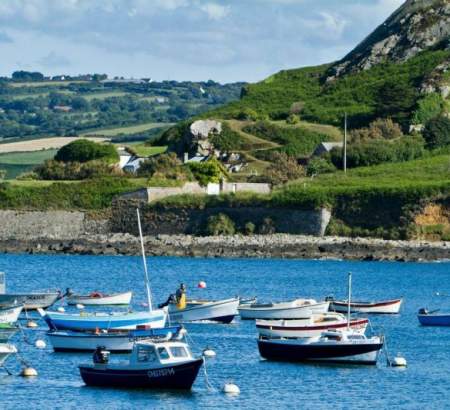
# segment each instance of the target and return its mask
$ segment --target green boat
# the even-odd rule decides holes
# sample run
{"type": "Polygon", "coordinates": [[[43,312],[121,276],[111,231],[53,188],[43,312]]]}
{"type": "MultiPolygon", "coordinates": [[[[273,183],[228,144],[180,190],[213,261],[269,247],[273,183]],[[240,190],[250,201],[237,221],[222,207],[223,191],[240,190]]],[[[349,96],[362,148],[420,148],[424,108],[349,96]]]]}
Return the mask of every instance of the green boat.
{"type": "Polygon", "coordinates": [[[12,336],[18,332],[19,328],[10,324],[6,323],[0,323],[0,343],[6,343],[12,336]]]}

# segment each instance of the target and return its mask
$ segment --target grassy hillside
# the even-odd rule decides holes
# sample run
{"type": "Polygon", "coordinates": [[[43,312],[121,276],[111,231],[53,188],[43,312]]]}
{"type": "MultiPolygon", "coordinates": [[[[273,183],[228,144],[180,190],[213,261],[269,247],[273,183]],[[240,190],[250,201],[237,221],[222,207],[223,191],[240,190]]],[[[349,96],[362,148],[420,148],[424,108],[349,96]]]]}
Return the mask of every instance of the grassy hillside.
{"type": "Polygon", "coordinates": [[[308,121],[341,126],[345,111],[349,114],[350,126],[361,126],[378,116],[384,117],[391,116],[395,119],[402,120],[412,112],[420,96],[417,89],[423,80],[440,64],[450,58],[450,50],[437,50],[424,52],[402,64],[385,62],[368,70],[348,75],[331,82],[324,82],[325,74],[330,65],[282,71],[259,83],[244,86],[241,100],[230,104],[201,116],[216,118],[240,118],[254,115],[262,119],[269,118],[273,119],[286,118],[289,114],[294,103],[301,103],[305,106],[299,116],[308,121]]]}

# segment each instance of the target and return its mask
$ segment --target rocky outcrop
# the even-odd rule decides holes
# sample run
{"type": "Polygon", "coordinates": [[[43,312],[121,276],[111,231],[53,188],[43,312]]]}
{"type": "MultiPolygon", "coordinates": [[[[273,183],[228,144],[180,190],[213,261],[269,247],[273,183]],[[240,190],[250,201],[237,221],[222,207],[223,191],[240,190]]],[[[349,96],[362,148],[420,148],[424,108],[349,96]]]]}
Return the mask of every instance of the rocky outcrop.
{"type": "Polygon", "coordinates": [[[197,120],[192,123],[189,128],[189,135],[186,137],[189,139],[188,143],[190,147],[190,152],[195,155],[200,156],[206,156],[211,154],[214,150],[214,148],[210,140],[210,136],[221,133],[222,129],[222,123],[215,120],[197,120]]]}
{"type": "Polygon", "coordinates": [[[448,48],[450,33],[450,3],[446,0],[407,0],[401,7],[351,52],[328,70],[328,81],[345,74],[368,69],[386,60],[397,62],[405,61],[423,51],[432,47],[448,48]]]}
{"type": "MultiPolygon", "coordinates": [[[[145,237],[146,254],[154,256],[222,257],[283,258],[334,259],[409,261],[421,261],[450,260],[450,242],[425,242],[389,241],[374,239],[327,237],[323,238],[303,236],[277,234],[277,235],[212,237],[196,237],[185,235],[170,236],[162,235],[145,237]]],[[[140,251],[139,241],[137,237],[127,234],[116,234],[112,235],[85,235],[73,240],[31,239],[22,239],[0,240],[0,252],[59,253],[101,255],[138,255],[140,251]]]]}

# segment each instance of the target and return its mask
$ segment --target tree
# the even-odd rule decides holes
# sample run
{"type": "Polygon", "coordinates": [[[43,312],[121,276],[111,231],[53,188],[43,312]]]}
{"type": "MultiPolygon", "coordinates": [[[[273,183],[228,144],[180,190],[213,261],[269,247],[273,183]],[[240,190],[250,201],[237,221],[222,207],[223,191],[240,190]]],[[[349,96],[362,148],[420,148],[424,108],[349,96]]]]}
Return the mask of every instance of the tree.
{"type": "Polygon", "coordinates": [[[445,102],[440,93],[429,93],[417,103],[417,108],[413,114],[412,123],[417,125],[420,124],[426,124],[430,120],[437,117],[444,111],[445,107],[445,102]]]}
{"type": "Polygon", "coordinates": [[[300,165],[298,163],[295,157],[289,156],[285,153],[279,152],[275,152],[272,157],[273,164],[267,169],[266,175],[272,184],[277,185],[288,182],[290,180],[297,179],[305,175],[304,168],[300,165]]]}
{"type": "Polygon", "coordinates": [[[55,161],[70,162],[80,162],[80,163],[100,159],[106,162],[111,163],[115,162],[119,160],[119,156],[115,147],[111,144],[101,144],[85,139],[79,139],[68,144],[59,149],[55,157],[55,161]]]}
{"type": "Polygon", "coordinates": [[[432,149],[446,146],[450,145],[450,119],[443,116],[438,117],[430,120],[426,125],[423,132],[423,136],[425,140],[426,148],[432,149]]]}
{"type": "Polygon", "coordinates": [[[143,162],[140,167],[138,171],[138,176],[144,176],[153,178],[176,179],[186,180],[186,170],[183,166],[181,161],[178,158],[175,153],[171,153],[163,154],[152,157],[143,162]]]}
{"type": "Polygon", "coordinates": [[[38,72],[31,72],[20,70],[21,71],[16,71],[12,73],[12,79],[15,81],[41,81],[44,79],[44,75],[42,73],[38,72]]]}
{"type": "Polygon", "coordinates": [[[191,171],[197,181],[198,181],[200,185],[205,186],[209,183],[218,183],[221,177],[225,174],[219,162],[215,159],[211,159],[205,162],[191,162],[188,164],[191,171]]]}

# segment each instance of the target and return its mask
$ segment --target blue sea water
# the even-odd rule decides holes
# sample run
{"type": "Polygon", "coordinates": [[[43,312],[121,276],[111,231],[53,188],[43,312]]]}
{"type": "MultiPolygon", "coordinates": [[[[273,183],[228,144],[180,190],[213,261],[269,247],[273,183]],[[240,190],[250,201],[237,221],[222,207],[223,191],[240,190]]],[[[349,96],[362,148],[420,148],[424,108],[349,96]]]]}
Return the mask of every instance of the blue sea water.
{"type": "MultiPolygon", "coordinates": [[[[360,299],[386,299],[404,296],[404,304],[400,315],[372,317],[373,327],[384,330],[391,354],[401,353],[408,361],[408,368],[387,368],[383,358],[376,367],[361,367],[279,363],[261,360],[257,349],[254,323],[236,320],[232,325],[200,324],[187,325],[197,351],[208,346],[217,352],[216,358],[208,360],[207,369],[210,381],[218,390],[212,391],[206,387],[204,374],[200,374],[190,393],[90,388],[83,385],[77,369],[78,364],[92,361],[90,354],[53,353],[48,342],[46,350],[39,350],[23,341],[19,334],[12,340],[20,350],[22,356],[38,370],[39,376],[34,379],[9,376],[0,371],[0,409],[40,408],[115,409],[153,408],[164,409],[224,408],[267,409],[343,409],[394,408],[419,409],[448,408],[450,401],[450,328],[427,328],[419,326],[415,313],[422,307],[450,309],[450,298],[434,296],[436,292],[450,293],[450,263],[412,263],[282,260],[164,258],[148,258],[154,302],[164,301],[181,281],[187,284],[189,297],[224,298],[236,295],[257,296],[262,300],[286,300],[298,297],[323,298],[328,295],[346,297],[347,271],[353,272],[353,296],[360,299]],[[230,397],[220,392],[220,387],[230,379],[242,389],[240,396],[230,397]],[[197,289],[196,285],[201,280],[207,281],[207,289],[197,289]]],[[[7,272],[7,286],[10,291],[26,291],[71,288],[80,292],[134,290],[134,305],[138,307],[146,300],[141,262],[139,257],[5,255],[0,255],[0,271],[7,272]]],[[[43,323],[39,329],[25,331],[30,342],[45,336],[43,323]]],[[[12,356],[6,364],[16,375],[21,367],[12,356]]]]}

